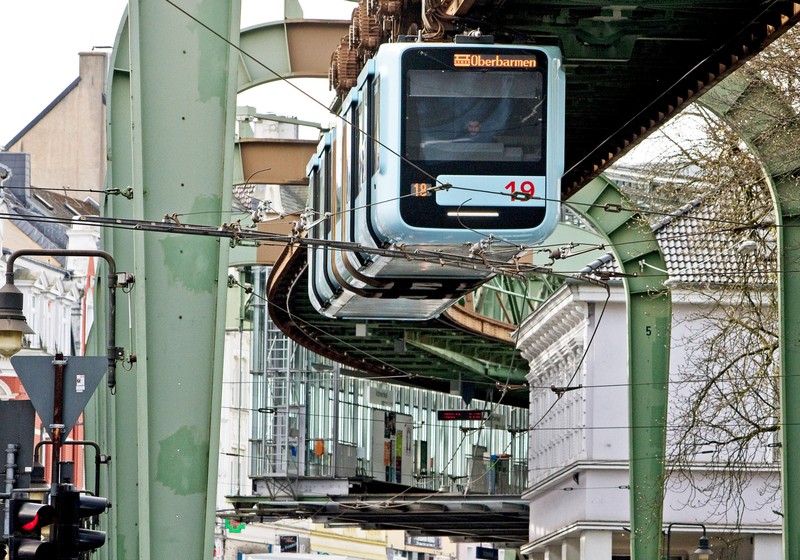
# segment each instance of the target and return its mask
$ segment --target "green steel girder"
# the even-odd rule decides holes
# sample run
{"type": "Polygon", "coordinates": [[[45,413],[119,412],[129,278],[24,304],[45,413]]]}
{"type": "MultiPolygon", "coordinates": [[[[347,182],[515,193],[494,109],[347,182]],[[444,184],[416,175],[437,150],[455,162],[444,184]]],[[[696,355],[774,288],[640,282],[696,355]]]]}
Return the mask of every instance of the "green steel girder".
{"type": "MultiPolygon", "coordinates": [[[[139,355],[133,371],[118,376],[116,395],[98,394],[86,428],[112,457],[108,485],[111,502],[109,542],[99,553],[111,559],[210,558],[213,546],[219,436],[226,285],[228,243],[218,240],[107,229],[103,237],[104,248],[113,254],[120,269],[134,273],[137,283],[131,294],[131,306],[117,309],[118,332],[132,323],[130,353],[139,355]]],[[[107,197],[103,211],[109,217],[160,221],[164,215],[191,213],[195,222],[218,226],[231,206],[231,189],[236,85],[236,52],[229,44],[164,0],[131,1],[116,40],[109,81],[109,187],[132,186],[134,198],[107,197]]],[[[233,43],[239,35],[239,0],[212,2],[184,0],[180,7],[233,43]]]]}
{"type": "Polygon", "coordinates": [[[240,48],[238,74],[238,92],[266,83],[290,78],[317,77],[328,77],[330,54],[338,44],[341,37],[347,34],[349,21],[284,20],[260,25],[242,30],[239,44],[240,48]],[[331,51],[321,55],[320,49],[329,49],[331,51]]]}
{"type": "Polygon", "coordinates": [[[537,275],[524,281],[514,278],[503,276],[496,277],[476,290],[473,296],[474,301],[473,306],[476,311],[486,316],[511,324],[518,324],[552,293],[553,289],[549,277],[537,275]]]}
{"type": "Polygon", "coordinates": [[[462,347],[454,349],[448,345],[442,346],[440,341],[426,335],[422,335],[415,340],[406,339],[407,343],[428,353],[448,361],[477,375],[482,375],[502,383],[509,379],[518,379],[527,373],[527,369],[506,367],[488,360],[471,357],[464,352],[462,347]]]}
{"type": "Polygon", "coordinates": [[[484,316],[512,324],[518,324],[523,320],[562,285],[565,279],[577,273],[584,263],[592,261],[609,252],[603,248],[605,240],[589,229],[568,223],[560,223],[543,246],[533,256],[533,264],[553,271],[548,275],[540,274],[529,277],[525,282],[515,278],[499,276],[480,287],[473,294],[473,306],[476,312],[484,316]],[[560,258],[550,259],[550,250],[559,249],[560,258]]]}
{"type": "Polygon", "coordinates": [[[796,560],[800,558],[800,471],[800,409],[793,400],[800,392],[800,376],[793,372],[800,371],[800,273],[800,211],[800,153],[797,148],[797,140],[800,136],[800,119],[785,95],[778,92],[757,73],[737,73],[727,79],[701,99],[701,103],[716,113],[732,126],[759,158],[772,193],[777,215],[779,320],[781,384],[780,389],[781,467],[782,492],[783,560],[796,560]]]}
{"type": "Polygon", "coordinates": [[[671,331],[671,303],[670,294],[664,284],[668,276],[659,272],[667,269],[653,232],[639,214],[625,210],[614,212],[606,209],[631,208],[631,204],[612,183],[601,176],[592,181],[567,201],[594,226],[596,230],[606,237],[624,275],[627,299],[629,370],[629,455],[632,559],[637,560],[660,558],[662,526],[669,369],[669,354],[671,331]]]}

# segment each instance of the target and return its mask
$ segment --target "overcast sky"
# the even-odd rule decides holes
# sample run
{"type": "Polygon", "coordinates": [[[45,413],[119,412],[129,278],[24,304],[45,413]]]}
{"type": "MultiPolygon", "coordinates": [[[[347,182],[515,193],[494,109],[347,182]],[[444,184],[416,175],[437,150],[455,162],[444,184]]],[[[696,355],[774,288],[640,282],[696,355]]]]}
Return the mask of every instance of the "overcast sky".
{"type": "MultiPolygon", "coordinates": [[[[0,146],[5,145],[33,119],[79,75],[78,52],[112,46],[128,0],[0,0],[0,70],[0,146]]],[[[282,18],[283,0],[242,0],[242,27],[282,18]]],[[[253,91],[245,100],[247,104],[256,105],[260,112],[304,113],[293,115],[321,121],[320,110],[306,112],[303,108],[282,105],[276,100],[286,100],[289,96],[276,92],[272,95],[259,95],[253,91]]],[[[308,18],[347,18],[356,4],[345,0],[300,0],[308,18]]],[[[321,83],[312,90],[319,96],[326,96],[327,86],[321,83]]]]}

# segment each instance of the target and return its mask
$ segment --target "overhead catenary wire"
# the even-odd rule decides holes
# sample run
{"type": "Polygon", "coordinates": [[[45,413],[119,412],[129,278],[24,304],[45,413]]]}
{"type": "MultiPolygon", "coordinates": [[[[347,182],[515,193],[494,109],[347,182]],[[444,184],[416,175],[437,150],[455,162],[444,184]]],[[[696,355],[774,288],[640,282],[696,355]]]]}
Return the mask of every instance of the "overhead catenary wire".
{"type": "MultiPolygon", "coordinates": [[[[664,385],[664,383],[656,382],[625,382],[623,383],[607,383],[583,384],[572,388],[583,390],[617,388],[645,387],[656,385],[664,385]]],[[[509,387],[505,390],[520,390],[553,391],[553,385],[533,385],[527,383],[514,387],[509,387]]],[[[709,378],[702,378],[693,377],[670,381],[671,384],[685,384],[706,383],[710,381],[709,378]]],[[[779,381],[779,379],[800,377],[800,373],[790,374],[765,374],[759,377],[765,380],[779,381]]],[[[389,378],[395,378],[400,379],[407,378],[407,375],[400,374],[396,376],[367,375],[363,376],[359,375],[356,379],[371,380],[381,380],[389,378]]],[[[234,381],[223,381],[222,384],[257,384],[262,381],[248,381],[236,380],[234,381]]],[[[737,382],[733,379],[723,379],[714,381],[718,384],[732,384],[737,382]]],[[[474,380],[475,385],[496,385],[495,381],[490,382],[486,381],[474,380]]],[[[417,377],[426,377],[418,374],[417,377]]]]}
{"type": "MultiPolygon", "coordinates": [[[[618,468],[627,466],[632,462],[650,460],[657,458],[663,458],[667,464],[691,467],[702,469],[707,467],[711,460],[705,461],[694,459],[690,460],[676,456],[670,455],[668,450],[666,454],[652,455],[636,455],[632,458],[621,458],[610,460],[605,464],[610,468],[618,468]]],[[[760,462],[755,462],[732,459],[725,461],[725,466],[749,467],[753,469],[765,468],[780,468],[780,462],[767,456],[760,462]]],[[[530,465],[529,471],[567,471],[580,468],[582,461],[578,461],[574,464],[530,465]]],[[[246,453],[227,454],[228,455],[251,459],[260,457],[246,453]]],[[[694,455],[710,455],[705,451],[694,452],[694,455]]],[[[725,445],[717,445],[720,453],[724,452],[725,445]]],[[[711,446],[715,444],[702,443],[699,447],[711,446]]],[[[586,462],[593,463],[588,458],[586,462]]]]}
{"type": "Polygon", "coordinates": [[[261,232],[241,229],[237,224],[224,224],[220,226],[203,226],[166,222],[82,216],[73,220],[78,222],[124,229],[229,238],[237,242],[246,241],[270,241],[284,244],[289,243],[334,249],[355,250],[376,255],[417,260],[448,266],[477,270],[484,269],[491,273],[512,276],[520,276],[534,272],[538,272],[560,276],[568,276],[534,264],[522,264],[518,262],[497,261],[486,258],[477,258],[468,254],[461,255],[453,253],[418,249],[407,251],[401,246],[394,248],[365,247],[357,243],[325,240],[313,238],[306,235],[301,236],[261,232]]]}
{"type": "MultiPolygon", "coordinates": [[[[233,238],[239,241],[254,241],[284,243],[297,239],[291,235],[261,232],[242,226],[240,222],[224,223],[218,226],[212,226],[175,222],[169,225],[169,220],[126,219],[84,215],[67,218],[8,212],[0,214],[0,218],[69,225],[79,222],[91,225],[121,229],[159,231],[165,233],[178,233],[190,235],[204,235],[233,238]]],[[[704,220],[698,217],[699,221],[728,223],[734,227],[678,233],[659,237],[665,240],[680,240],[741,232],[755,229],[800,227],[800,224],[749,223],[710,219],[704,220]]],[[[308,236],[301,242],[316,246],[329,246],[336,249],[368,251],[389,256],[398,256],[397,250],[367,247],[357,243],[316,239],[308,236]]],[[[573,247],[618,248],[643,242],[638,240],[611,243],[605,242],[598,244],[576,243],[573,247]]],[[[562,244],[545,244],[525,248],[534,249],[538,252],[547,252],[549,247],[562,247],[562,244]]],[[[415,255],[448,256],[445,252],[415,250],[415,255]]],[[[496,261],[497,266],[508,265],[508,261],[496,261]]],[[[163,216],[181,216],[189,214],[172,213],[163,216]]],[[[527,266],[528,271],[538,272],[530,269],[533,265],[520,265],[527,266]]],[[[549,273],[545,266],[539,272],[549,273]]],[[[592,205],[602,208],[606,205],[592,205]]],[[[680,215],[671,214],[674,218],[680,215]]]]}
{"type": "MultiPolygon", "coordinates": [[[[32,214],[0,213],[0,218],[24,220],[34,222],[72,224],[77,222],[103,227],[123,230],[144,231],[190,235],[201,235],[231,239],[235,243],[247,241],[267,244],[271,243],[283,245],[295,241],[302,244],[338,249],[355,250],[393,257],[399,256],[446,266],[459,266],[473,269],[488,266],[495,273],[513,277],[522,278],[529,274],[543,274],[563,277],[574,277],[581,270],[554,272],[546,266],[516,262],[496,261],[483,262],[465,255],[457,255],[441,252],[421,251],[405,252],[395,249],[373,248],[365,248],[359,244],[322,240],[309,237],[299,238],[287,235],[267,233],[244,229],[236,224],[224,224],[220,226],[197,226],[190,224],[165,223],[154,220],[138,220],[81,216],[71,219],[47,217],[32,214]]],[[[733,229],[722,229],[663,236],[662,240],[683,240],[716,234],[733,233],[744,230],[738,227],[733,229]]],[[[729,271],[723,270],[714,272],[716,277],[725,278],[738,278],[746,271],[729,271]]],[[[601,248],[611,248],[622,249],[627,245],[641,244],[641,241],[627,241],[618,243],[603,243],[601,248]]],[[[662,278],[663,272],[637,272],[635,276],[641,278],[662,278]]],[[[764,273],[778,274],[797,272],[790,269],[779,269],[770,266],[764,273]]],[[[611,278],[620,274],[610,270],[606,275],[611,278]]],[[[757,224],[750,224],[749,228],[762,228],[757,224]]],[[[800,227],[800,226],[786,225],[782,227],[800,227]]]]}
{"type": "MultiPolygon", "coordinates": [[[[793,224],[777,224],[771,221],[745,222],[694,215],[690,217],[694,221],[725,224],[732,227],[692,232],[667,236],[662,236],[663,240],[674,240],[689,239],[693,237],[709,236],[748,231],[755,229],[763,229],[783,227],[798,227],[793,224]]],[[[566,201],[564,205],[571,206],[583,205],[587,207],[604,209],[602,210],[615,213],[623,211],[642,215],[653,214],[671,218],[678,218],[684,216],[680,211],[672,213],[624,207],[620,205],[577,203],[566,201]]],[[[70,220],[60,218],[37,215],[29,215],[9,213],[2,217],[25,219],[32,221],[51,222],[69,224],[70,220]]],[[[552,245],[542,244],[532,247],[520,245],[509,244],[509,252],[523,252],[527,250],[545,251],[552,245]]],[[[364,251],[369,249],[357,244],[347,245],[347,242],[323,241],[327,243],[338,244],[336,248],[364,251]]],[[[602,247],[619,248],[627,244],[642,243],[638,241],[628,241],[620,243],[603,243],[602,247]]],[[[235,230],[242,227],[239,223],[223,224],[219,227],[235,230]]],[[[177,213],[165,214],[180,217],[196,213],[177,213]]],[[[83,216],[76,219],[86,221],[91,221],[96,218],[83,216]]],[[[133,228],[141,228],[143,223],[149,222],[141,219],[133,228]]],[[[195,226],[213,230],[213,226],[195,226]]],[[[119,221],[114,225],[123,226],[125,222],[119,221]]],[[[182,233],[198,233],[187,229],[182,233]]],[[[241,237],[255,237],[242,233],[241,237]]],[[[231,211],[220,211],[220,213],[236,213],[231,211]]],[[[128,223],[135,222],[129,219],[128,223]]],[[[242,212],[243,216],[249,214],[242,212]]],[[[242,232],[248,231],[243,228],[242,232]]]]}
{"type": "MultiPolygon", "coordinates": [[[[329,108],[308,94],[289,80],[276,72],[252,55],[244,51],[198,19],[181,8],[169,0],[165,0],[172,6],[219,38],[238,50],[244,55],[247,56],[266,69],[271,72],[279,79],[283,80],[321,106],[328,110],[329,108]]],[[[617,204],[618,208],[605,208],[609,211],[628,211],[641,213],[649,213],[639,209],[623,208],[617,204]]],[[[482,191],[478,189],[463,189],[466,190],[475,190],[479,192],[487,192],[502,196],[509,196],[504,193],[500,193],[488,191],[482,191]]],[[[458,189],[461,187],[448,185],[448,188],[453,188],[458,189]]],[[[398,157],[405,160],[400,154],[393,152],[398,157]]],[[[366,135],[369,136],[368,131],[360,131],[366,135]]],[[[749,224],[742,224],[746,226],[753,227],[749,224]]],[[[491,235],[491,233],[484,233],[483,235],[491,235]]],[[[567,200],[563,204],[570,204],[567,200]]],[[[545,198],[536,197],[545,200],[549,200],[545,198]]],[[[523,249],[526,247],[522,246],[518,249],[523,249]]],[[[112,189],[102,192],[110,192],[112,189]]],[[[352,122],[348,124],[355,126],[352,122]]],[[[655,213],[653,210],[648,212],[655,213]]],[[[708,219],[706,218],[696,218],[699,219],[708,219]]],[[[718,222],[723,220],[714,220],[718,222]]],[[[185,214],[176,214],[179,215],[187,215],[185,214]]],[[[481,232],[475,232],[481,234],[481,232]]]]}

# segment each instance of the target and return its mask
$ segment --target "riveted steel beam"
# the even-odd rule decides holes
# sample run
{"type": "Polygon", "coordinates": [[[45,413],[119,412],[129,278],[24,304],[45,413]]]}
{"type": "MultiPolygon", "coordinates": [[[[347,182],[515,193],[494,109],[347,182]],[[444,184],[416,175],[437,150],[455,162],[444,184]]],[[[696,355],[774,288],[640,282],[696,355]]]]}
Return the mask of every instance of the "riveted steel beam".
{"type": "Polygon", "coordinates": [[[629,457],[631,524],[631,553],[634,560],[660,558],[665,459],[669,369],[669,352],[671,332],[671,299],[665,284],[667,274],[652,274],[653,270],[666,270],[665,263],[654,234],[638,213],[628,210],[632,205],[611,182],[601,176],[592,181],[566,202],[586,218],[606,238],[625,277],[627,301],[629,371],[629,457]],[[644,264],[649,265],[647,275],[641,275],[644,264]]]}
{"type": "MultiPolygon", "coordinates": [[[[98,399],[93,430],[111,453],[109,490],[113,507],[108,546],[101,551],[110,558],[210,558],[213,547],[220,407],[226,285],[228,244],[217,240],[107,229],[102,242],[124,270],[132,271],[138,280],[129,305],[117,310],[118,332],[131,324],[129,352],[139,355],[132,372],[119,375],[116,395],[98,399]]],[[[240,7],[238,0],[210,3],[199,0],[183,0],[179,6],[160,0],[131,1],[116,41],[109,84],[109,186],[132,186],[133,199],[108,197],[102,210],[106,216],[160,221],[164,215],[191,213],[195,222],[218,226],[231,205],[237,54],[231,44],[238,40],[240,7]]]]}
{"type": "Polygon", "coordinates": [[[242,31],[240,38],[240,49],[238,75],[238,90],[243,91],[261,84],[283,79],[308,77],[327,78],[330,64],[330,53],[334,52],[341,39],[348,31],[350,21],[306,20],[287,20],[255,26],[242,31]]]}
{"type": "Polygon", "coordinates": [[[772,194],[778,221],[776,231],[778,246],[778,290],[781,382],[780,391],[781,468],[782,512],[784,560],[800,560],[800,486],[796,483],[800,476],[800,410],[793,401],[800,392],[800,377],[793,373],[800,370],[800,276],[795,271],[800,270],[800,197],[797,177],[800,170],[800,154],[797,150],[797,140],[800,136],[800,121],[787,96],[779,92],[758,73],[740,72],[728,78],[701,99],[702,104],[713,111],[735,129],[759,159],[772,194]]]}

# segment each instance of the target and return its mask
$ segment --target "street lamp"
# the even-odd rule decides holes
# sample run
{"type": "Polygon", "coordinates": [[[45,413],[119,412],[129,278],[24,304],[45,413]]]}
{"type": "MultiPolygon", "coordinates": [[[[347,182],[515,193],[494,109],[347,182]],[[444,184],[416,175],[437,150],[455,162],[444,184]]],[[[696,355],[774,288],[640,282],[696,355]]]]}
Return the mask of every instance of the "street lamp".
{"type": "Polygon", "coordinates": [[[693,553],[697,560],[711,560],[714,551],[711,549],[705,525],[700,523],[679,523],[669,523],[667,531],[667,560],[671,559],[671,531],[673,526],[692,527],[698,527],[702,528],[702,535],[699,540],[698,548],[693,553]]]}
{"type": "MultiPolygon", "coordinates": [[[[6,284],[0,291],[0,354],[8,358],[18,352],[22,348],[23,334],[33,334],[33,330],[28,326],[22,313],[23,294],[13,285],[13,280],[10,285],[6,284]]],[[[13,175],[10,167],[0,163],[0,187],[4,186],[6,181],[13,175]]]]}
{"type": "MultiPolygon", "coordinates": [[[[0,290],[0,354],[6,357],[11,357],[22,349],[23,335],[34,332],[27,323],[23,314],[23,295],[14,284],[14,263],[19,256],[74,256],[103,258],[108,263],[108,282],[109,290],[107,332],[108,388],[115,389],[116,361],[122,359],[124,350],[115,346],[115,310],[116,306],[115,289],[119,285],[114,261],[110,254],[97,250],[35,249],[22,249],[14,252],[9,256],[6,267],[6,283],[0,290]]],[[[132,277],[126,274],[123,284],[126,285],[132,282],[132,277]]]]}
{"type": "Polygon", "coordinates": [[[9,358],[21,350],[23,343],[23,334],[33,334],[34,332],[27,323],[22,312],[23,304],[23,295],[13,283],[13,272],[11,272],[12,281],[0,288],[0,354],[9,358]]]}
{"type": "Polygon", "coordinates": [[[709,540],[707,536],[703,534],[700,539],[698,548],[694,552],[698,560],[710,560],[713,553],[710,547],[709,540]]]}

